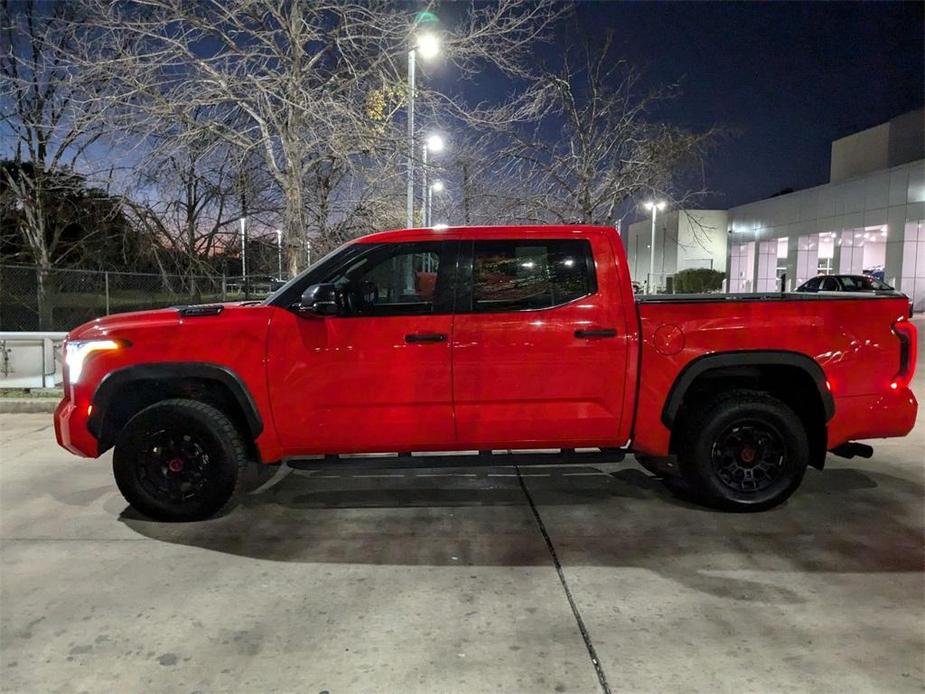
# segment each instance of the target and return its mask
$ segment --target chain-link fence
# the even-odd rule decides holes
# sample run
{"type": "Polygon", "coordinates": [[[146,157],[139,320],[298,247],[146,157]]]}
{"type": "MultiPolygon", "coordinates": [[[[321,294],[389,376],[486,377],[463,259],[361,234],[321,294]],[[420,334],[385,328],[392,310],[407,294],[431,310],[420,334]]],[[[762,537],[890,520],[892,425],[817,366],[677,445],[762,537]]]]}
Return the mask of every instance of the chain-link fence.
{"type": "Polygon", "coordinates": [[[29,266],[0,265],[0,331],[68,331],[80,324],[101,316],[139,310],[190,304],[265,298],[279,283],[267,276],[222,276],[178,275],[60,269],[45,270],[29,266]]]}

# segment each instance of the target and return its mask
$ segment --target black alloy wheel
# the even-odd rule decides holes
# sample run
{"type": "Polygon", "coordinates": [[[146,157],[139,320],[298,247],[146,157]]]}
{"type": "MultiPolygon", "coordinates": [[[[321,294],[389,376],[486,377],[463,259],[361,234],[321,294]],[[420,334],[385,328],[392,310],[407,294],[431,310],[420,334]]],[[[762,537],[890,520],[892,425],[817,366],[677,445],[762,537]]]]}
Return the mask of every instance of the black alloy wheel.
{"type": "Polygon", "coordinates": [[[241,433],[224,413],[209,404],[185,399],[170,399],[153,404],[132,417],[118,436],[113,459],[114,476],[118,487],[131,506],[144,515],[158,521],[186,521],[206,519],[220,512],[244,489],[248,476],[249,460],[241,433]]]}
{"type": "Polygon", "coordinates": [[[797,489],[802,480],[810,457],[809,439],[805,424],[787,404],[763,391],[736,389],[720,393],[711,400],[698,402],[686,412],[679,433],[678,460],[681,471],[696,499],[709,506],[730,510],[753,511],[769,509],[782,503],[797,489]]]}

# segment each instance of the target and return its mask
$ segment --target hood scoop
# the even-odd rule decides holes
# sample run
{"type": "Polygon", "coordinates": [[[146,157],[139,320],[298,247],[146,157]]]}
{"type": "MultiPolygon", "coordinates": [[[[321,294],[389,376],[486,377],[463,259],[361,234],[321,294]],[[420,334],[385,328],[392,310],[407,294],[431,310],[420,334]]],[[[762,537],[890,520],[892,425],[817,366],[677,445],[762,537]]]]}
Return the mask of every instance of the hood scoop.
{"type": "Polygon", "coordinates": [[[181,316],[188,317],[210,316],[219,314],[224,310],[224,306],[220,305],[193,305],[187,306],[176,307],[181,316]]]}

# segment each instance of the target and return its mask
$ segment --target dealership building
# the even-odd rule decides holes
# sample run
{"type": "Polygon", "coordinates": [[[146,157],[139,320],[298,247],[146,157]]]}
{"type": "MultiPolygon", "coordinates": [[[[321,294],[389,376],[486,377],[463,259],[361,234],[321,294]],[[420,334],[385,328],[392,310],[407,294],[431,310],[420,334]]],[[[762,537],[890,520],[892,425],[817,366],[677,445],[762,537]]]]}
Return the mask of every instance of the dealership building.
{"type": "MultiPolygon", "coordinates": [[[[666,288],[671,274],[692,267],[712,267],[726,272],[728,292],[772,291],[780,287],[781,277],[785,275],[788,290],[819,274],[874,274],[912,298],[916,312],[925,310],[925,112],[918,110],[831,143],[830,183],[808,189],[788,193],[725,210],[678,210],[656,216],[654,286],[666,288]]],[[[624,236],[631,273],[638,282],[648,280],[652,219],[644,219],[629,226],[624,236]]]]}

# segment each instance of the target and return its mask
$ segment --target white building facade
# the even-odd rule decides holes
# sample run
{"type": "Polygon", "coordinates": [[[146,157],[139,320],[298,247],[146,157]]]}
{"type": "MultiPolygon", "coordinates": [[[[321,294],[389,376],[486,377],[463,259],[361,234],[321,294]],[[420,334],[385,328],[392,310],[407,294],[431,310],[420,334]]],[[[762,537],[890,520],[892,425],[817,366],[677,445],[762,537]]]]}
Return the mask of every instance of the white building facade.
{"type": "Polygon", "coordinates": [[[780,288],[781,277],[786,275],[786,289],[792,289],[817,274],[874,274],[911,297],[916,311],[925,310],[925,156],[923,152],[924,112],[917,111],[832,143],[831,183],[732,208],[728,212],[727,288],[733,292],[771,291],[780,288]]]}

